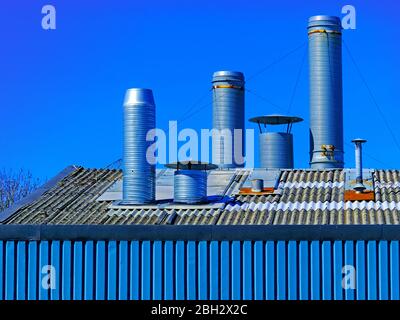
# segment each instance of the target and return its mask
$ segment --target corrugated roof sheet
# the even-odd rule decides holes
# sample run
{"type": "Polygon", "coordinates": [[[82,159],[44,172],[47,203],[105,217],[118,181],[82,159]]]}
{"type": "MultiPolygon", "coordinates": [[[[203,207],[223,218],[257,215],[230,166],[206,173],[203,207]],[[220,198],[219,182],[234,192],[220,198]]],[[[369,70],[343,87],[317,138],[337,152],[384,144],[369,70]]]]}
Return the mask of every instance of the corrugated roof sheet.
{"type": "MultiPolygon", "coordinates": [[[[11,224],[177,224],[216,224],[220,225],[233,224],[269,224],[273,225],[296,224],[400,224],[400,170],[375,170],[373,175],[374,181],[375,201],[358,201],[352,202],[344,201],[344,186],[346,170],[284,170],[281,174],[274,194],[264,195],[238,195],[238,191],[252,171],[251,169],[230,170],[230,176],[218,171],[209,179],[215,185],[220,175],[223,179],[225,186],[223,194],[229,199],[223,208],[199,207],[182,207],[153,208],[121,207],[113,206],[111,200],[97,201],[101,195],[123,177],[121,170],[101,169],[89,169],[78,167],[34,201],[19,208],[2,223],[11,224]]],[[[159,170],[157,181],[165,185],[167,176],[172,176],[164,170],[159,170]]]]}

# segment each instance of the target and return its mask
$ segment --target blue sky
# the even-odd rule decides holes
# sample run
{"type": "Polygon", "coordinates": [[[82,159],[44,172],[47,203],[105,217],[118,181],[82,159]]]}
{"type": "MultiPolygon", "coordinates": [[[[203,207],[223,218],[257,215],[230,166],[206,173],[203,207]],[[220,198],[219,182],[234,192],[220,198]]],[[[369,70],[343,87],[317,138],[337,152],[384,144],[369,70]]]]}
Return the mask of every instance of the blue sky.
{"type": "MultiPolygon", "coordinates": [[[[217,70],[228,69],[242,71],[248,79],[281,56],[307,41],[306,23],[309,16],[317,14],[341,15],[342,5],[349,4],[355,6],[357,13],[357,30],[344,30],[343,36],[396,137],[400,141],[398,126],[400,93],[398,76],[400,72],[399,45],[400,26],[398,19],[399,4],[393,1],[225,1],[80,1],[74,0],[14,1],[8,0],[0,3],[0,168],[26,168],[39,178],[50,178],[71,163],[88,167],[103,167],[122,156],[122,103],[125,91],[128,87],[147,87],[153,89],[157,106],[157,126],[167,129],[169,120],[178,120],[178,127],[199,129],[211,127],[211,101],[210,84],[212,73],[217,70]],[[41,7],[46,4],[53,4],[57,11],[57,30],[42,30],[41,25],[41,7]],[[200,99],[204,98],[193,108],[200,111],[187,118],[183,114],[200,99]]],[[[343,57],[345,141],[349,142],[354,137],[366,137],[364,164],[368,167],[400,168],[400,152],[344,49],[343,57]]],[[[246,88],[254,93],[246,93],[246,119],[260,114],[281,113],[287,110],[306,46],[272,67],[249,80],[246,88]]],[[[308,65],[305,61],[291,109],[292,114],[302,116],[306,121],[294,126],[295,167],[308,167],[309,138],[308,133],[308,65]]],[[[345,157],[347,167],[354,165],[353,146],[347,142],[345,157]]]]}

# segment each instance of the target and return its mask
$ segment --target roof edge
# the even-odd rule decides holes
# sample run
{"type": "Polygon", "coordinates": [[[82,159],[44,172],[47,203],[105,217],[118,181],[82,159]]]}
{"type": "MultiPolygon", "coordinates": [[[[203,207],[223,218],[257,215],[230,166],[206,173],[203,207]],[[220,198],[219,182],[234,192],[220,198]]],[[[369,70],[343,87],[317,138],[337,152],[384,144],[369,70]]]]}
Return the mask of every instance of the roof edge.
{"type": "Polygon", "coordinates": [[[1,212],[0,213],[0,224],[1,224],[8,219],[15,213],[23,207],[27,205],[32,203],[37,200],[46,192],[52,188],[60,181],[78,168],[78,167],[74,165],[70,165],[65,168],[59,173],[51,179],[34,191],[23,198],[16,202],[8,208],[1,212]]]}
{"type": "Polygon", "coordinates": [[[400,225],[271,225],[39,225],[26,225],[11,224],[7,225],[0,225],[0,240],[21,241],[45,241],[49,240],[90,241],[112,240],[119,241],[125,240],[129,241],[134,240],[142,241],[147,240],[156,240],[160,241],[177,240],[233,241],[237,240],[244,241],[248,240],[253,241],[261,240],[286,241],[293,240],[324,241],[347,240],[351,241],[364,240],[400,240],[400,225]]]}

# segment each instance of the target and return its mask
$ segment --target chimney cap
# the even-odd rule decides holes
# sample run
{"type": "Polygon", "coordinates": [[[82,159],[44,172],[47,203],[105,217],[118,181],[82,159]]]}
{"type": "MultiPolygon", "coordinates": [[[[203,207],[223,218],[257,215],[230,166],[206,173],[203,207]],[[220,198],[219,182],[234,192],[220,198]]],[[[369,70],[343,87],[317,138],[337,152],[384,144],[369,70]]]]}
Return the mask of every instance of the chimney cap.
{"type": "Polygon", "coordinates": [[[231,80],[244,81],[244,75],[242,72],[236,71],[217,71],[213,73],[213,81],[220,81],[231,80]]]}
{"type": "Polygon", "coordinates": [[[167,168],[179,170],[213,170],[218,168],[218,166],[214,164],[206,163],[208,162],[195,161],[189,160],[191,161],[180,161],[167,164],[164,166],[167,168]]]}
{"type": "Polygon", "coordinates": [[[249,121],[251,122],[263,124],[275,125],[286,124],[295,123],[303,121],[303,119],[299,117],[294,116],[282,115],[275,114],[271,115],[261,116],[250,118],[249,121]]]}
{"type": "Polygon", "coordinates": [[[367,142],[367,140],[360,138],[356,138],[351,141],[354,143],[363,143],[367,142]]]}
{"type": "Polygon", "coordinates": [[[146,104],[155,105],[152,89],[142,88],[129,88],[131,89],[127,89],[125,96],[124,103],[125,106],[131,105],[142,104],[146,104]]]}
{"type": "Polygon", "coordinates": [[[325,26],[341,26],[341,20],[340,18],[336,16],[326,15],[317,15],[310,17],[308,20],[308,27],[325,26]]]}

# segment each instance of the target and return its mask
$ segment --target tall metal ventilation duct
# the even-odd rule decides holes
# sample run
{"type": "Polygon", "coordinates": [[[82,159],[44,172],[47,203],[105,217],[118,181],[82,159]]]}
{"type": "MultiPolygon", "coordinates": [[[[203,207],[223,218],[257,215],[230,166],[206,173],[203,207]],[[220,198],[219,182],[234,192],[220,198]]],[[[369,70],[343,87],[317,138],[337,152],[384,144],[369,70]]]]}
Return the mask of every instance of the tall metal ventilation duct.
{"type": "Polygon", "coordinates": [[[207,198],[207,170],[217,169],[216,165],[209,164],[195,161],[190,161],[186,162],[179,162],[165,165],[167,168],[176,169],[174,176],[174,202],[178,203],[195,204],[205,202],[207,198]]]}
{"type": "Polygon", "coordinates": [[[259,160],[261,168],[276,169],[290,169],[294,167],[293,154],[293,135],[291,134],[291,130],[293,123],[304,121],[302,118],[289,116],[277,115],[270,115],[268,116],[260,116],[249,119],[250,122],[253,122],[258,124],[260,132],[259,139],[259,160]],[[266,129],[267,125],[287,125],[286,132],[267,132],[266,129]]]}
{"type": "Polygon", "coordinates": [[[342,49],[341,22],[339,17],[320,15],[309,18],[308,25],[309,52],[310,92],[310,162],[311,168],[321,169],[326,168],[343,168],[344,164],[343,149],[343,113],[342,90],[342,49]]]}
{"type": "Polygon", "coordinates": [[[124,102],[124,158],[123,181],[123,203],[130,204],[144,204],[153,202],[155,199],[155,165],[150,163],[146,157],[147,149],[153,143],[150,141],[146,141],[146,136],[149,130],[155,128],[155,105],[152,91],[149,89],[133,88],[127,90],[124,102]]]}
{"type": "Polygon", "coordinates": [[[230,71],[218,71],[213,74],[212,86],[213,92],[213,129],[220,130],[221,135],[213,134],[213,162],[221,168],[228,168],[243,167],[242,158],[244,151],[244,74],[240,72],[230,71]],[[235,135],[235,129],[241,130],[241,138],[234,139],[235,135]]]}

